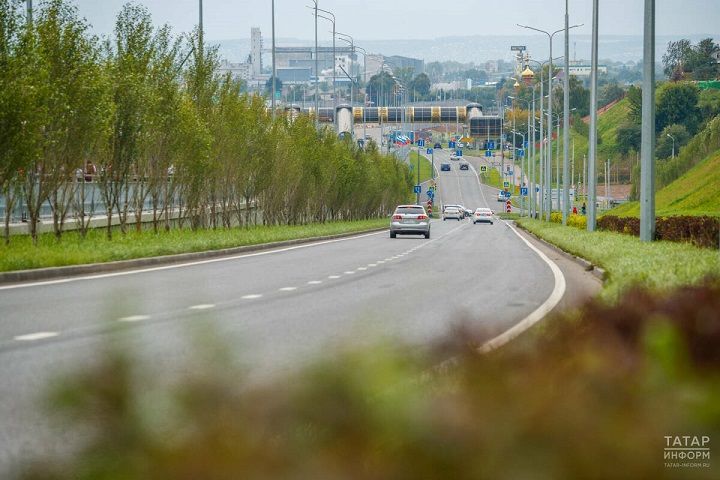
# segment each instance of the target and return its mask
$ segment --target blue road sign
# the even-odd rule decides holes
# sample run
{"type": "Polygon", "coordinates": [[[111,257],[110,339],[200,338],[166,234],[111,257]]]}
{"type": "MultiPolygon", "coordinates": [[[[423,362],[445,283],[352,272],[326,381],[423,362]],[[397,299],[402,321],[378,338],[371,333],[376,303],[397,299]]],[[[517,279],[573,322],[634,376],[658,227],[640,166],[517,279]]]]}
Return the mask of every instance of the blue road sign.
{"type": "Polygon", "coordinates": [[[535,192],[538,193],[540,192],[540,187],[536,186],[535,188],[535,192]]]}
{"type": "Polygon", "coordinates": [[[528,188],[526,187],[521,187],[521,195],[523,196],[527,196],[528,194],[528,188]]]}
{"type": "Polygon", "coordinates": [[[417,194],[421,193],[421,185],[415,185],[414,188],[414,193],[417,194]]]}
{"type": "Polygon", "coordinates": [[[488,147],[488,149],[493,150],[495,149],[495,143],[494,141],[490,141],[488,147]]]}
{"type": "Polygon", "coordinates": [[[454,149],[456,145],[457,144],[453,141],[450,141],[449,143],[449,147],[450,149],[454,149]]]}
{"type": "Polygon", "coordinates": [[[528,141],[525,141],[524,144],[524,148],[528,148],[528,141]]]}
{"type": "Polygon", "coordinates": [[[430,199],[434,198],[434,192],[432,190],[428,190],[426,193],[426,194],[430,199]]]}
{"type": "Polygon", "coordinates": [[[505,191],[504,194],[505,197],[509,199],[510,197],[511,199],[511,192],[507,191],[505,191]]]}
{"type": "Polygon", "coordinates": [[[488,149],[487,151],[486,149],[485,156],[488,157],[492,157],[492,151],[488,149]]]}
{"type": "Polygon", "coordinates": [[[419,147],[423,147],[425,146],[425,142],[424,139],[418,139],[417,142],[417,146],[419,147]]]}
{"type": "Polygon", "coordinates": [[[512,170],[507,170],[507,174],[508,176],[512,176],[514,173],[514,171],[512,170]]]}
{"type": "Polygon", "coordinates": [[[431,148],[427,148],[426,153],[427,154],[433,154],[433,149],[431,148]]]}
{"type": "Polygon", "coordinates": [[[457,157],[462,157],[463,153],[462,149],[457,149],[456,152],[455,151],[457,157]]]}
{"type": "Polygon", "coordinates": [[[518,149],[518,154],[520,157],[524,157],[524,153],[525,153],[524,149],[518,149]]]}

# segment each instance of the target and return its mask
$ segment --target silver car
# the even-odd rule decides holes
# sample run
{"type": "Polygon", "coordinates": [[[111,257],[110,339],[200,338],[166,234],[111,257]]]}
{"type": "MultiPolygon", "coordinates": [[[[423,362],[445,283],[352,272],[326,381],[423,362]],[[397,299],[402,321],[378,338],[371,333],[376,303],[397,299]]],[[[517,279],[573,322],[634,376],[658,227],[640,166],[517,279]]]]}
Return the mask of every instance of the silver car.
{"type": "Polygon", "coordinates": [[[399,205],[396,209],[391,218],[390,233],[390,238],[395,238],[399,234],[411,234],[424,235],[425,239],[430,239],[430,220],[423,206],[419,205],[399,205]]]}

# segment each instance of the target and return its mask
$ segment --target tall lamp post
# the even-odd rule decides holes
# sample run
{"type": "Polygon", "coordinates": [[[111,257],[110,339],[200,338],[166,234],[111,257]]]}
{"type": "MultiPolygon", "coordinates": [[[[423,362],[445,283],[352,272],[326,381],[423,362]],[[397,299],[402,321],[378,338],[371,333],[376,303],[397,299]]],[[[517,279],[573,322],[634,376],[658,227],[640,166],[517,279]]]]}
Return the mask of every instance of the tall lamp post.
{"type": "Polygon", "coordinates": [[[354,40],[352,36],[338,32],[335,34],[342,40],[350,44],[351,49],[349,73],[351,78],[350,89],[350,99],[351,111],[354,103],[354,95],[353,97],[354,89],[354,81],[352,77],[353,73],[353,65],[354,67],[353,57],[355,54],[354,40]]]}
{"type": "Polygon", "coordinates": [[[315,107],[315,124],[317,129],[319,126],[319,71],[318,48],[318,0],[312,0],[314,4],[314,7],[309,7],[314,10],[314,33],[315,37],[314,40],[315,44],[314,48],[315,52],[315,77],[314,81],[315,89],[314,99],[315,107]]]}
{"type": "Polygon", "coordinates": [[[591,91],[590,110],[590,122],[588,160],[586,185],[585,185],[587,205],[587,231],[591,232],[596,230],[596,166],[597,144],[597,113],[598,61],[598,26],[599,4],[598,0],[593,0],[592,27],[591,58],[591,72],[590,87],[591,91]]]}
{"type": "MultiPolygon", "coordinates": [[[[558,33],[575,28],[580,27],[582,24],[567,26],[563,29],[557,30],[551,33],[537,28],[525,25],[517,24],[520,27],[528,29],[542,33],[548,36],[549,42],[549,57],[548,64],[549,62],[548,81],[549,96],[548,105],[548,125],[552,125],[552,85],[553,67],[552,44],[553,37],[558,33]]],[[[550,178],[550,166],[548,162],[546,166],[546,176],[550,178]]],[[[550,133],[549,137],[548,150],[551,151],[552,143],[552,136],[550,133]]],[[[546,213],[546,220],[550,221],[550,209],[548,209],[546,213]]],[[[548,202],[552,201],[548,198],[548,202]]],[[[568,59],[566,57],[566,64],[568,59]]]]}
{"type": "Polygon", "coordinates": [[[275,120],[276,110],[276,74],[276,63],[275,32],[275,0],[272,0],[271,6],[272,24],[272,90],[271,95],[272,99],[271,101],[272,119],[275,120]]]}
{"type": "Polygon", "coordinates": [[[672,157],[674,160],[675,156],[675,140],[674,136],[668,133],[667,132],[666,136],[672,139],[672,157]]]}
{"type": "Polygon", "coordinates": [[[655,0],[644,0],[644,41],[643,64],[642,112],[641,145],[641,177],[640,206],[640,235],[641,241],[649,242],[654,240],[655,232],[655,209],[654,174],[655,170],[654,159],[655,135],[655,6],[655,0]]]}
{"type": "Polygon", "coordinates": [[[333,91],[333,96],[334,100],[333,105],[336,106],[337,104],[336,81],[336,20],[335,16],[332,12],[315,7],[317,11],[325,13],[331,16],[332,18],[318,14],[318,16],[332,22],[333,28],[333,91]]]}

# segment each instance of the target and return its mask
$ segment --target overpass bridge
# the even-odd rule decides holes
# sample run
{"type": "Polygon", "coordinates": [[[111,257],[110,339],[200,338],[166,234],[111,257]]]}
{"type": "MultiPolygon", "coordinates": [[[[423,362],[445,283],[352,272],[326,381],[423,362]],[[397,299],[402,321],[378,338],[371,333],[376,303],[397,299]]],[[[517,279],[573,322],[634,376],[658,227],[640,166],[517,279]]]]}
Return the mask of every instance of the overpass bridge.
{"type": "MultiPolygon", "coordinates": [[[[336,107],[322,107],[318,109],[317,116],[320,123],[333,123],[339,135],[352,134],[354,125],[362,123],[383,124],[428,123],[463,123],[466,127],[466,134],[474,138],[499,138],[501,134],[501,118],[497,116],[484,116],[481,104],[471,103],[465,106],[453,107],[436,106],[378,107],[356,107],[346,104],[341,104],[336,107]]],[[[285,107],[286,114],[292,118],[301,115],[316,116],[314,107],[305,108],[295,105],[285,107]]]]}

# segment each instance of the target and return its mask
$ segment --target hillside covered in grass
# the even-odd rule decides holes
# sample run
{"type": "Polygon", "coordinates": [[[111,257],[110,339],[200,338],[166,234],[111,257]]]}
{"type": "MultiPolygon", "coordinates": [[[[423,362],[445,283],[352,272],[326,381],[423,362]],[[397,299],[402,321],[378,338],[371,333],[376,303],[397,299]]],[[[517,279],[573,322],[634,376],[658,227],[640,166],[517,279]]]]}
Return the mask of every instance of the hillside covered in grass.
{"type": "MultiPolygon", "coordinates": [[[[718,194],[720,189],[720,150],[716,150],[692,168],[679,178],[660,190],[656,194],[656,215],[661,216],[684,215],[706,215],[720,217],[720,198],[718,194]]],[[[640,207],[638,202],[631,202],[620,206],[607,213],[611,215],[624,216],[639,216],[640,207]]]]}

